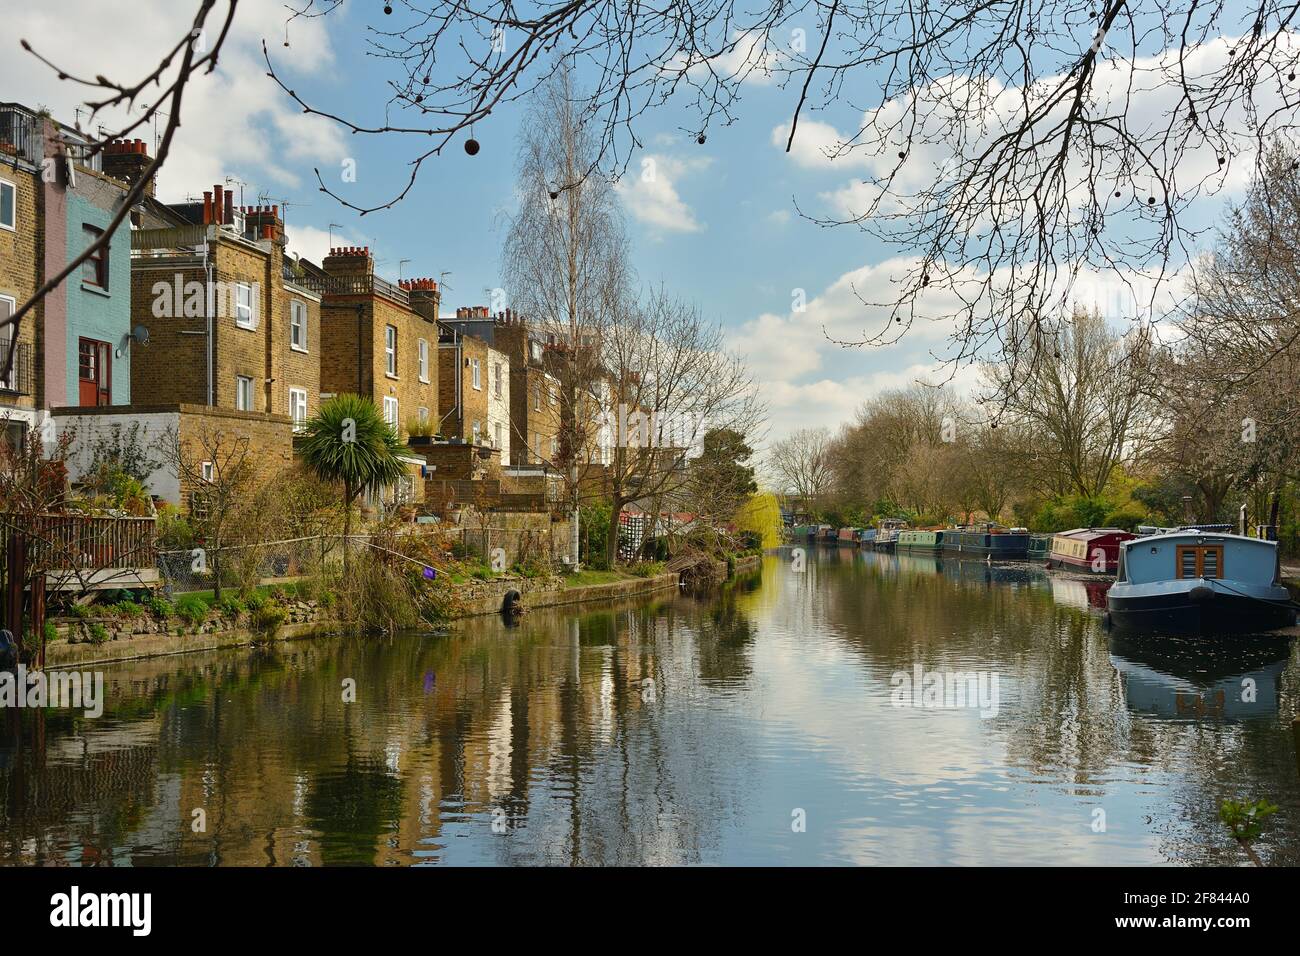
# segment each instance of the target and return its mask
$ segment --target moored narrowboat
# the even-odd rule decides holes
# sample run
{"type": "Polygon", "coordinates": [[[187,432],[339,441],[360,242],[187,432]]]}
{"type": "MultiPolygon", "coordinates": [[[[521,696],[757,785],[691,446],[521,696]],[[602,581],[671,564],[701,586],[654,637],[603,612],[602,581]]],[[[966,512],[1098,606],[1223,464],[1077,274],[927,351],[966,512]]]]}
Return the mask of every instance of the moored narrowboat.
{"type": "Polygon", "coordinates": [[[902,519],[889,518],[880,520],[880,526],[874,541],[874,550],[890,552],[895,550],[899,533],[907,528],[907,522],[902,519]]]}
{"type": "Polygon", "coordinates": [[[1121,543],[1117,579],[1106,596],[1111,621],[1118,627],[1200,633],[1256,633],[1289,626],[1295,622],[1295,606],[1281,581],[1278,546],[1276,542],[1230,534],[1187,529],[1171,529],[1121,543]]]}
{"type": "Polygon", "coordinates": [[[837,539],[838,546],[858,547],[860,529],[849,527],[839,528],[837,539]]]}
{"type": "Polygon", "coordinates": [[[945,530],[942,540],[942,547],[946,551],[998,559],[1024,559],[1028,553],[1030,535],[1027,529],[1019,528],[1007,529],[992,525],[977,529],[962,527],[945,530]]]}
{"type": "Polygon", "coordinates": [[[1027,551],[1028,560],[1033,561],[1046,560],[1051,550],[1052,535],[1042,534],[1031,534],[1027,551]]]}
{"type": "Polygon", "coordinates": [[[1102,574],[1114,574],[1118,563],[1119,548],[1122,543],[1134,539],[1136,535],[1118,528],[1083,528],[1062,532],[1053,536],[1048,561],[1048,568],[1066,567],[1086,572],[1102,574]]]}
{"type": "Polygon", "coordinates": [[[836,545],[838,538],[837,529],[827,524],[819,524],[817,528],[816,540],[818,544],[827,545],[836,545]]]}
{"type": "Polygon", "coordinates": [[[873,549],[877,534],[877,530],[873,528],[862,529],[859,538],[859,544],[862,549],[866,550],[873,549]]]}
{"type": "Polygon", "coordinates": [[[790,536],[791,543],[795,545],[805,545],[815,542],[817,528],[813,525],[796,525],[791,529],[790,536]]]}
{"type": "Polygon", "coordinates": [[[940,530],[905,530],[898,533],[896,547],[898,551],[928,552],[932,553],[942,550],[944,531],[940,530]]]}

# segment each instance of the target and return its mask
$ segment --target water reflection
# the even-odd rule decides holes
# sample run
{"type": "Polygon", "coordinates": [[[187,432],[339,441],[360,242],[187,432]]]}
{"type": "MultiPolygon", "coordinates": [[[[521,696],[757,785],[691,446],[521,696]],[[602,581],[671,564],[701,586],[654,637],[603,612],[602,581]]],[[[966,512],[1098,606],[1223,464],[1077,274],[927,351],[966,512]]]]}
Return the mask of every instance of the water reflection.
{"type": "Polygon", "coordinates": [[[805,573],[792,572],[787,554],[767,558],[761,580],[744,580],[708,600],[680,596],[583,612],[533,612],[509,627],[495,617],[466,622],[450,636],[406,635],[386,640],[333,639],[113,666],[106,671],[108,710],[99,720],[54,713],[0,713],[0,862],[48,864],[222,864],[1047,863],[1242,862],[1214,817],[1221,797],[1267,798],[1283,806],[1260,849],[1274,863],[1300,863],[1295,767],[1287,723],[1296,706],[1299,667],[1294,646],[1144,644],[1104,632],[1089,585],[1028,565],[813,549],[805,573]],[[924,670],[996,673],[1001,695],[997,716],[985,720],[974,710],[896,707],[890,697],[891,674],[924,670]],[[1107,832],[1091,828],[1098,806],[1106,810],[1107,832]],[[356,681],[356,703],[342,702],[347,679],[356,681]],[[796,810],[807,816],[806,832],[791,827],[796,810]],[[202,809],[207,827],[196,833],[194,811],[202,809]]]}

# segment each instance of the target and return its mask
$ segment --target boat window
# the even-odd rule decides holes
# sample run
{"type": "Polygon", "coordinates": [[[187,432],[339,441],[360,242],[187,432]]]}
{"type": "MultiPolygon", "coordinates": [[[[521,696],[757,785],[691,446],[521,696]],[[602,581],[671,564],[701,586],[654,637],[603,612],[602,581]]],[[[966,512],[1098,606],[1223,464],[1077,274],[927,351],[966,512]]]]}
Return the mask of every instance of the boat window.
{"type": "Polygon", "coordinates": [[[1223,578],[1223,545],[1191,546],[1181,546],[1177,546],[1178,579],[1197,578],[1223,578]]]}

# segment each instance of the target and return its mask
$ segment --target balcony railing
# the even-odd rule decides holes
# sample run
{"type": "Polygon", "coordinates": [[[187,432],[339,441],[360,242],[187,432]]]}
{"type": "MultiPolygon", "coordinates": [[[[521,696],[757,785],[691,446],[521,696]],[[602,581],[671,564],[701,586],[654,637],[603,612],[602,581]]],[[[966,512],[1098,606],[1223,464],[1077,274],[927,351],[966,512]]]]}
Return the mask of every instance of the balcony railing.
{"type": "Polygon", "coordinates": [[[5,363],[8,357],[11,340],[10,336],[0,336],[0,393],[15,395],[31,395],[32,368],[31,343],[19,342],[14,352],[13,363],[7,375],[3,374],[5,363]]]}
{"type": "Polygon", "coordinates": [[[41,122],[35,114],[14,104],[0,104],[0,153],[15,156],[33,165],[40,165],[43,158],[43,135],[41,122]]]}
{"type": "Polygon", "coordinates": [[[319,295],[381,295],[398,303],[409,307],[410,298],[406,290],[377,276],[371,275],[339,275],[322,277],[315,274],[299,274],[295,272],[291,263],[285,262],[282,273],[284,280],[319,295]]]}
{"type": "Polygon", "coordinates": [[[155,519],[151,517],[125,517],[49,514],[0,514],[0,553],[15,530],[25,531],[28,537],[27,559],[29,566],[48,571],[57,571],[156,568],[155,519]]]}

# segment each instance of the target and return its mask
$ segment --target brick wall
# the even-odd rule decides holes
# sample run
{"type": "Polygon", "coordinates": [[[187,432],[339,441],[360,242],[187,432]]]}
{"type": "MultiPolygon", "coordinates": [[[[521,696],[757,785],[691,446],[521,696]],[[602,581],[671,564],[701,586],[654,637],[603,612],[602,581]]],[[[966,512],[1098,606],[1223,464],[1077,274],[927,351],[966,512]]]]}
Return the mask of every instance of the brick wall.
{"type": "MultiPolygon", "coordinates": [[[[397,399],[399,427],[416,418],[421,408],[427,409],[429,419],[436,423],[439,417],[438,328],[436,320],[373,289],[352,294],[326,293],[321,304],[321,391],[330,394],[359,393],[372,399],[383,410],[384,398],[397,399]],[[396,373],[387,372],[386,327],[396,328],[396,373]],[[419,341],[424,340],[427,349],[426,382],[419,375],[419,341]]],[[[373,261],[365,251],[327,257],[323,266],[332,277],[368,277],[373,275],[373,261]]]]}
{"type": "MultiPolygon", "coordinates": [[[[34,293],[40,273],[38,254],[41,242],[38,214],[38,200],[41,182],[37,174],[5,154],[0,153],[0,178],[16,187],[15,231],[0,228],[0,294],[11,300],[14,308],[20,307],[34,293]]],[[[40,319],[40,307],[24,319],[18,332],[18,342],[26,347],[32,359],[24,396],[0,389],[0,417],[10,408],[35,408],[35,391],[34,372],[36,364],[35,349],[35,329],[40,319]]]]}

